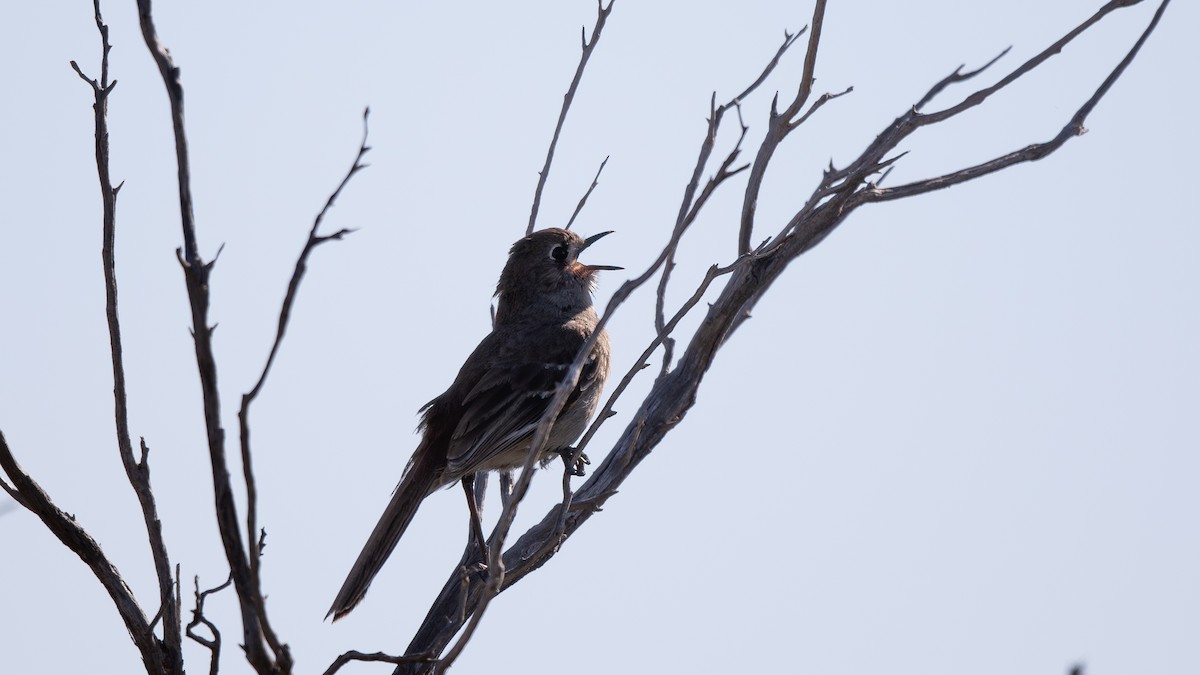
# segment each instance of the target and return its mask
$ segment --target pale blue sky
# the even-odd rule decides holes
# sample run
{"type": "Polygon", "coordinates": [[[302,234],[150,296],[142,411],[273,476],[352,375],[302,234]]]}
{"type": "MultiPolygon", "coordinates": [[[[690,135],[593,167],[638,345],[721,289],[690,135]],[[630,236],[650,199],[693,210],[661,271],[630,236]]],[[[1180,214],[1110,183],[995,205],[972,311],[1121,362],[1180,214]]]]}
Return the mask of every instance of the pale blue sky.
{"type": "MultiPolygon", "coordinates": [[[[1094,675],[1200,671],[1200,536],[1200,429],[1200,276],[1191,166],[1200,149],[1194,118],[1197,4],[1176,1],[1140,56],[1087,122],[1090,131],[1047,159],[941,193],[863,209],[788,272],[721,353],[688,417],[550,564],[496,601],[455,672],[518,672],[510,659],[525,651],[522,673],[1058,674],[1081,659],[1094,675]]],[[[321,619],[415,445],[416,408],[443,390],[488,325],[488,303],[508,245],[520,236],[563,92],[577,63],[580,25],[594,22],[593,3],[158,3],[157,28],[183,70],[200,245],[207,256],[226,245],[211,282],[226,428],[264,360],[289,271],[311,220],[354,156],[362,107],[372,106],[371,168],[356,177],[326,222],[360,231],[315,253],[277,366],[253,414],[261,519],[269,534],[263,573],[274,623],[304,672],[320,672],[343,650],[401,652],[461,550],[467,523],[460,493],[431,497],[361,607],[334,627],[321,619]]],[[[0,57],[9,65],[0,128],[4,247],[0,247],[0,427],[25,468],[100,541],[151,614],[156,590],[139,514],[116,454],[100,259],[100,205],[92,156],[91,93],[67,64],[98,74],[98,43],[89,2],[10,3],[0,57]]],[[[752,80],[783,36],[808,22],[808,3],[620,2],[593,57],[559,147],[539,223],[561,226],[605,155],[612,159],[576,228],[586,234],[611,229],[594,261],[627,267],[602,279],[598,303],[659,253],[695,159],[712,90],[727,99],[752,80]]],[[[167,98],[137,28],[135,3],[105,3],[117,86],[110,103],[113,178],[125,181],[118,207],[118,260],[133,434],[146,437],[171,557],[208,586],[223,580],[184,289],[173,251],[180,243],[167,98]]],[[[763,238],[802,204],[829,158],[842,165],[954,66],[981,64],[1011,44],[986,85],[1084,19],[1101,1],[919,2],[830,3],[816,90],[855,92],[826,106],[779,151],[758,208],[763,238]]],[[[0,670],[13,673],[138,672],[138,657],[107,597],[84,566],[26,512],[0,515],[0,670]]],[[[1121,9],[1037,74],[948,125],[915,133],[890,180],[916,179],[1052,137],[1145,28],[1154,6],[1121,9]]],[[[681,303],[707,266],[733,257],[739,182],[714,200],[685,243],[670,302],[681,303]]],[[[629,302],[611,324],[617,367],[623,373],[653,334],[650,296],[629,302]]],[[[803,54],[799,47],[745,107],[751,158],[774,90],[794,92],[803,54]]],[[[208,613],[226,632],[225,673],[250,672],[240,659],[234,597],[214,597],[208,613]]],[[[519,524],[539,518],[558,498],[558,474],[538,477],[519,524]]],[[[639,383],[590,448],[595,459],[627,421],[648,381],[639,383]]],[[[204,672],[203,652],[188,642],[190,670],[204,672]]],[[[355,664],[343,673],[389,673],[381,664],[355,664]]]]}

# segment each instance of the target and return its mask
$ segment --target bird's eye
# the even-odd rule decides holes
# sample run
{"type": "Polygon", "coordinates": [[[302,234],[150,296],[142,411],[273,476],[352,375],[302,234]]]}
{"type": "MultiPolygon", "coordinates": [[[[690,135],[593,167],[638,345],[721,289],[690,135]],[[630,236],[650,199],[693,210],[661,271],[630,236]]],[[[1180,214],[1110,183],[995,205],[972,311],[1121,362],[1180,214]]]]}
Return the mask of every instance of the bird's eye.
{"type": "Polygon", "coordinates": [[[565,262],[568,256],[568,248],[564,245],[558,245],[553,248],[550,253],[552,259],[558,262],[565,262]]]}

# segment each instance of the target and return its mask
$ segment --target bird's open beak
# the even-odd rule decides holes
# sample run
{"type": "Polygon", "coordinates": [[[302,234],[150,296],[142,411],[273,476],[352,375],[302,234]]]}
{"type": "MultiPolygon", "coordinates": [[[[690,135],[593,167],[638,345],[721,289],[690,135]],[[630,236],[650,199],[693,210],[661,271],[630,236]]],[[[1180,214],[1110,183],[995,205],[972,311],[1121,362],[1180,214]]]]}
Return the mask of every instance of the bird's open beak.
{"type": "MultiPolygon", "coordinates": [[[[604,265],[585,265],[577,262],[576,264],[585,271],[592,272],[602,270],[607,270],[612,271],[625,269],[623,267],[604,265]]],[[[579,250],[580,254],[601,238],[613,233],[613,231],[606,231],[591,236],[585,239],[583,245],[579,250]]]]}

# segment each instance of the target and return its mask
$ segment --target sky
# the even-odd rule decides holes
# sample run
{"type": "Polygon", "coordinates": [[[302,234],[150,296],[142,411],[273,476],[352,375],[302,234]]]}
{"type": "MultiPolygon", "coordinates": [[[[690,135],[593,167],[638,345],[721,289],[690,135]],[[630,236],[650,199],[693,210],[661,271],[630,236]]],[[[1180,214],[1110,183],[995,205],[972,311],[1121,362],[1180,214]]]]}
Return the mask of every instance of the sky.
{"type": "MultiPolygon", "coordinates": [[[[1199,147],[1192,79],[1200,7],[1176,1],[1131,67],[1087,120],[1088,132],[1049,157],[947,191],[860,209],[821,245],[795,262],[717,357],[688,416],[549,564],[497,599],[453,672],[1058,674],[1081,662],[1094,674],[1200,671],[1200,536],[1200,427],[1200,271],[1190,169],[1199,147]]],[[[268,609],[303,672],[321,672],[343,650],[401,652],[462,551],[468,523],[460,494],[452,489],[430,497],[358,610],[334,626],[321,620],[416,444],[417,408],[442,391],[488,327],[490,298],[509,245],[523,235],[545,150],[596,6],[590,2],[462,3],[157,3],[157,29],[183,71],[198,237],[205,258],[224,246],[211,281],[225,428],[263,365],[288,277],[312,220],[355,156],[364,106],[371,106],[369,168],[354,178],[325,222],[357,232],[314,252],[281,354],[252,415],[268,609]]],[[[10,3],[0,57],[10,65],[0,117],[0,188],[5,206],[0,253],[0,428],[23,467],[99,541],[151,615],[157,591],[140,515],[116,451],[100,254],[100,208],[92,146],[91,90],[68,65],[98,75],[99,43],[89,2],[10,3]]],[[[703,135],[710,95],[727,100],[753,80],[784,36],[809,22],[809,3],[618,2],[580,87],[549,177],[538,226],[563,225],[606,155],[610,162],[574,229],[617,232],[589,251],[592,262],[626,267],[602,276],[597,304],[653,261],[668,236],[703,135]]],[[[174,251],[181,243],[170,120],[163,86],[138,30],[135,2],[103,4],[112,35],[110,121],[113,179],[125,182],[118,201],[118,271],[132,433],[146,440],[169,553],[182,569],[186,608],[194,575],[204,588],[224,580],[185,294],[174,251]]],[[[980,80],[945,91],[935,108],[991,83],[1089,16],[1100,1],[829,3],[815,91],[855,91],[827,105],[780,147],[763,187],[756,238],[773,234],[807,198],[828,162],[843,166],[945,74],[1013,50],[980,80]]],[[[60,674],[82,660],[97,672],[138,672],[141,663],[108,598],[88,570],[29,514],[0,500],[0,670],[60,674]]],[[[1115,13],[1028,78],[953,121],[912,135],[889,183],[932,176],[1053,137],[1143,31],[1155,7],[1145,3],[1115,13]]],[[[733,260],[742,179],[719,192],[684,241],[667,305],[684,302],[709,265],[733,260]]],[[[610,322],[616,373],[626,372],[653,336],[653,297],[647,290],[621,307],[610,322]]],[[[748,161],[762,136],[772,94],[789,99],[800,81],[801,44],[744,106],[748,161]]],[[[212,597],[207,614],[225,633],[224,673],[243,673],[234,595],[212,597]]],[[[588,450],[598,463],[649,387],[649,372],[627,392],[588,450]]],[[[534,522],[560,498],[557,468],[537,477],[517,527],[534,522]]],[[[205,651],[188,641],[189,670],[205,672],[205,651]]],[[[342,673],[390,673],[383,664],[351,664],[342,673]]],[[[701,320],[694,314],[678,328],[681,344],[701,320]]]]}

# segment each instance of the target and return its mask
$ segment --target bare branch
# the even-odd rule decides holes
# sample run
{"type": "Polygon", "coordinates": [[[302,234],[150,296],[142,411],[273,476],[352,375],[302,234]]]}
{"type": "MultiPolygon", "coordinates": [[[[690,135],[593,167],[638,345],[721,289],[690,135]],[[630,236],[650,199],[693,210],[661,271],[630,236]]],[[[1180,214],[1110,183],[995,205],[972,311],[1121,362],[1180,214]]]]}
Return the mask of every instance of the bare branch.
{"type": "Polygon", "coordinates": [[[804,35],[809,28],[806,26],[793,35],[784,30],[784,40],[773,57],[760,73],[757,79],[754,81],[733,100],[737,101],[742,101],[760,86],[773,71],[780,61],[782,57],[798,38],[804,35]]]}
{"type": "Polygon", "coordinates": [[[851,86],[840,92],[823,94],[811,105],[807,111],[793,122],[788,125],[789,132],[802,124],[827,102],[834,99],[847,95],[853,91],[853,87],[851,86]]]}
{"type": "Polygon", "coordinates": [[[189,638],[207,648],[210,652],[210,675],[217,675],[219,671],[219,662],[221,646],[221,634],[217,627],[204,616],[204,603],[208,596],[229,587],[233,580],[231,575],[226,581],[219,585],[202,592],[199,590],[198,576],[194,576],[194,596],[195,606],[192,611],[193,617],[186,627],[186,633],[189,638]],[[203,625],[212,633],[212,638],[206,638],[193,631],[198,625],[203,625]]]}
{"type": "Polygon", "coordinates": [[[664,343],[677,325],[703,297],[713,280],[732,272],[742,265],[753,259],[753,253],[748,253],[724,268],[714,265],[710,267],[692,295],[682,306],[645,349],[639,358],[634,363],[611,394],[594,421],[576,445],[578,452],[586,447],[600,426],[609,418],[614,415],[613,406],[638,373],[648,366],[647,360],[658,346],[664,343]]]}
{"type": "MultiPolygon", "coordinates": [[[[696,194],[700,178],[710,156],[721,120],[726,110],[739,105],[740,100],[762,83],[777,64],[781,55],[795,40],[795,36],[785,34],[784,42],[758,78],[738,97],[719,107],[715,105],[715,95],[710,107],[710,118],[691,180],[686,188],[671,238],[660,254],[641,275],[624,283],[614,294],[595,331],[581,348],[579,354],[559,385],[549,407],[535,431],[524,469],[505,504],[498,523],[489,539],[490,558],[487,581],[483,587],[468,586],[466,606],[472,608],[465,628],[457,641],[433,669],[439,672],[449,667],[467,644],[491,599],[507,586],[504,568],[509,555],[503,552],[504,542],[516,514],[518,504],[526,494],[533,467],[547,438],[549,428],[578,379],[584,361],[601,329],[605,327],[612,314],[635,290],[643,285],[673,254],[683,234],[714,189],[741,169],[730,169],[739,151],[741,140],[745,135],[745,125],[738,143],[698,198],[696,194]]],[[[455,574],[447,583],[409,647],[408,654],[441,650],[464,624],[453,620],[454,613],[444,604],[462,597],[461,582],[455,574]],[[453,625],[455,630],[446,634],[446,625],[453,625]]],[[[669,332],[660,331],[664,338],[669,332]]]]}
{"type": "Polygon", "coordinates": [[[114,564],[106,557],[98,543],[76,522],[75,518],[59,509],[44,490],[28,475],[24,472],[12,454],[2,433],[0,433],[0,467],[12,483],[11,490],[21,494],[17,501],[40,519],[53,534],[88,566],[112,599],[141,656],[148,673],[181,672],[168,670],[170,662],[164,660],[163,646],[153,633],[149,620],[114,564]]]}
{"type": "Polygon", "coordinates": [[[801,81],[797,95],[782,114],[777,113],[776,105],[773,101],[767,130],[751,168],[742,208],[738,238],[738,254],[744,254],[750,251],[755,215],[763,178],[776,149],[784,139],[801,121],[792,122],[811,94],[815,64],[822,31],[826,0],[816,0],[814,7],[811,28],[801,81]]]}
{"type": "Polygon", "coordinates": [[[539,173],[539,179],[536,187],[526,234],[531,234],[535,228],[542,195],[550,170],[556,146],[575,94],[588,61],[598,42],[607,19],[612,10],[614,0],[610,0],[608,7],[604,7],[603,0],[597,0],[598,14],[591,41],[583,39],[581,57],[572,81],[564,98],[563,103],[547,154],[543,168],[539,173]]]}
{"type": "Polygon", "coordinates": [[[239,429],[242,461],[247,493],[247,539],[250,544],[249,559],[251,576],[256,589],[255,598],[261,620],[267,621],[261,593],[261,580],[259,570],[261,551],[258,538],[257,509],[257,490],[252,465],[249,416],[250,405],[260,393],[281,346],[288,324],[299,286],[306,271],[309,256],[319,245],[332,240],[339,240],[352,231],[344,228],[330,235],[319,235],[318,230],[325,216],[352,177],[367,166],[361,161],[370,149],[367,143],[369,132],[369,108],[363,112],[363,137],[353,163],[314,220],[305,244],[296,262],[278,317],[276,334],[264,366],[255,384],[249,392],[243,395],[239,412],[239,429]]]}
{"type": "MultiPolygon", "coordinates": [[[[497,524],[490,538],[487,581],[470,618],[458,640],[435,665],[434,672],[442,672],[451,665],[471,638],[491,600],[505,587],[505,564],[503,550],[505,541],[515,519],[519,504],[527,493],[534,468],[546,445],[550,430],[577,383],[587,358],[601,333],[616,310],[633,291],[647,280],[678,243],[678,237],[639,279],[625,282],[613,296],[593,332],[584,342],[571,366],[567,369],[538,425],[535,429],[522,471],[513,489],[510,501],[504,506],[497,524]]],[[[682,234],[682,225],[676,230],[682,234]]],[[[711,142],[707,147],[711,150],[711,142]]]]}
{"type": "MultiPolygon", "coordinates": [[[[551,558],[566,539],[611,497],[631,472],[690,410],[701,382],[718,349],[747,316],[749,310],[795,259],[824,240],[854,210],[856,190],[872,177],[889,169],[903,154],[894,152],[895,143],[912,130],[914,111],[892,124],[858,159],[840,172],[831,166],[812,197],[775,237],[767,240],[726,268],[713,268],[692,297],[670,322],[656,316],[656,324],[668,329],[700,299],[718,271],[729,275],[721,294],[713,301],[674,368],[661,374],[608,455],[576,493],[569,490],[569,476],[564,479],[563,502],[549,510],[542,519],[500,555],[510,516],[506,508],[494,534],[487,579],[455,573],[448,581],[408,649],[409,654],[434,653],[446,647],[459,631],[468,637],[491,599],[551,558]],[[462,607],[470,615],[464,622],[462,607]]],[[[642,275],[626,282],[615,292],[601,320],[601,327],[628,295],[670,260],[686,225],[705,195],[698,185],[709,155],[719,110],[712,101],[710,124],[674,230],[662,254],[642,275]]],[[[658,346],[668,339],[669,330],[662,331],[627,373],[575,450],[581,453],[598,428],[612,413],[612,404],[658,346]]],[[[803,82],[799,94],[785,115],[773,114],[791,127],[811,114],[825,102],[819,99],[798,119],[808,95],[803,82]]],[[[513,494],[516,502],[522,497],[531,466],[528,462],[513,494]]],[[[1120,73],[1120,67],[1084,107],[1086,113],[1120,73]]],[[[396,672],[428,672],[429,665],[404,664],[396,672]]],[[[562,385],[569,388],[578,374],[574,365],[562,385]]],[[[546,420],[542,419],[532,453],[536,455],[546,420]]],[[[941,87],[969,76],[960,70],[941,87]]],[[[450,654],[456,655],[465,642],[461,636],[450,654]]],[[[806,82],[811,82],[811,68],[806,68],[806,82]]],[[[811,49],[807,64],[815,61],[811,49]]],[[[724,170],[736,172],[727,162],[724,170]]],[[[548,414],[552,418],[557,408],[553,406],[548,414]]],[[[827,101],[841,94],[827,94],[827,101]]]]}
{"type": "Polygon", "coordinates": [[[127,477],[138,499],[147,533],[159,585],[160,607],[158,615],[163,621],[163,665],[173,672],[183,672],[181,619],[178,606],[175,602],[174,580],[149,475],[148,448],[142,438],[140,462],[134,455],[128,419],[128,404],[118,307],[115,254],[115,226],[116,200],[119,188],[112,185],[109,161],[109,132],[107,124],[107,100],[116,82],[109,83],[108,55],[111,50],[108,26],[104,23],[98,0],[94,0],[94,16],[102,47],[100,81],[86,77],[76,62],[71,62],[72,67],[81,78],[90,84],[94,95],[94,122],[95,158],[102,200],[102,258],[106,297],[106,313],[113,373],[116,434],[119,454],[127,477]]]}
{"type": "Polygon", "coordinates": [[[167,92],[175,140],[181,223],[184,245],[177,254],[182,264],[192,317],[192,332],[200,380],[214,491],[215,510],[223,546],[238,597],[243,627],[243,645],[247,661],[259,673],[291,672],[292,658],[288,649],[262,620],[259,610],[261,602],[241,535],[225,450],[225,432],[222,425],[216,363],[212,345],[213,328],[208,324],[209,284],[212,262],[205,263],[200,256],[196,236],[191,194],[187,139],[184,124],[183,89],[179,73],[166,47],[160,40],[153,20],[151,0],[138,0],[140,28],[146,44],[157,65],[167,92]]]}
{"type": "Polygon", "coordinates": [[[177,577],[172,575],[170,559],[166,548],[161,521],[158,516],[156,502],[151,486],[148,458],[149,448],[144,438],[139,438],[141,457],[130,473],[130,466],[126,467],[128,477],[138,497],[147,531],[159,586],[160,604],[159,613],[163,616],[164,646],[167,651],[166,657],[172,660],[173,667],[177,667],[177,672],[183,673],[181,617],[177,594],[177,577]]]}
{"type": "Polygon", "coordinates": [[[430,663],[437,660],[436,654],[427,654],[408,656],[398,656],[385,654],[381,652],[367,653],[351,650],[340,655],[322,675],[333,675],[343,666],[352,661],[375,662],[382,662],[395,664],[418,663],[430,663]]]}
{"type": "MultiPolygon", "coordinates": [[[[1085,21],[1048,47],[1015,69],[992,86],[979,90],[966,97],[959,104],[935,113],[923,114],[915,107],[907,111],[881,132],[859,157],[842,170],[827,173],[814,197],[819,193],[829,194],[857,189],[872,172],[872,168],[918,128],[941,122],[983,102],[992,95],[1062,51],[1067,44],[1114,10],[1136,4],[1142,0],[1112,0],[1085,21]]],[[[998,56],[966,76],[950,76],[938,82],[922,100],[924,103],[948,84],[963,80],[980,72],[997,61],[998,56]]],[[[1157,17],[1168,3],[1163,2],[1157,17]]]]}
{"type": "MultiPolygon", "coordinates": [[[[975,92],[956,105],[938,112],[918,116],[918,126],[938,123],[982,103],[995,93],[1004,88],[1058,53],[1069,43],[1114,10],[1138,4],[1142,0],[1111,0],[1088,19],[1054,43],[991,86],[975,92]]],[[[1165,1],[1156,16],[1165,8],[1165,1]]],[[[997,59],[994,59],[982,68],[985,68],[997,59]]]]}
{"type": "Polygon", "coordinates": [[[250,405],[260,394],[283,341],[300,284],[307,269],[308,258],[319,245],[334,240],[341,240],[354,230],[343,228],[327,235],[318,234],[319,228],[328,212],[354,175],[369,166],[362,161],[371,148],[367,144],[369,133],[369,107],[363,111],[363,135],[353,163],[315,218],[304,247],[298,257],[278,317],[276,334],[266,361],[257,381],[250,391],[242,396],[239,412],[239,433],[243,471],[247,493],[247,540],[249,544],[249,572],[254,592],[251,598],[263,628],[264,637],[276,654],[287,653],[287,645],[280,643],[270,625],[261,584],[261,561],[266,533],[257,526],[257,487],[253,470],[249,419],[250,405]]]}
{"type": "MultiPolygon", "coordinates": [[[[706,130],[690,180],[686,186],[670,239],[654,263],[636,280],[636,286],[629,288],[630,292],[663,267],[663,276],[659,285],[659,301],[656,306],[655,323],[656,332],[661,332],[665,322],[664,296],[673,264],[674,253],[683,235],[715,190],[729,178],[745,169],[741,167],[731,170],[731,166],[738,156],[748,129],[741,117],[741,101],[755,91],[773,71],[788,48],[807,31],[807,27],[793,35],[786,32],[784,40],[771,59],[754,81],[737,96],[720,106],[715,105],[715,91],[710,100],[710,111],[706,130]],[[739,139],[714,176],[710,177],[703,189],[698,187],[712,152],[724,115],[731,107],[737,111],[740,129],[739,139]]],[[[669,353],[664,361],[664,368],[670,361],[669,353]]]]}
{"type": "Polygon", "coordinates": [[[159,38],[153,21],[151,0],[138,0],[140,26],[145,41],[158,67],[168,94],[176,149],[181,219],[184,243],[184,259],[190,267],[203,267],[198,251],[190,185],[190,171],[189,154],[183,116],[183,91],[179,70],[175,65],[169,51],[159,38]]]}
{"type": "Polygon", "coordinates": [[[577,217],[585,205],[587,200],[598,184],[598,180],[610,157],[606,156],[601,163],[591,184],[579,201],[576,208],[567,223],[564,229],[569,230],[577,217]]]}
{"type": "Polygon", "coordinates": [[[29,509],[29,507],[19,492],[0,477],[0,488],[18,505],[29,509]]]}
{"type": "Polygon", "coordinates": [[[1011,46],[1008,46],[992,59],[977,69],[963,73],[962,69],[965,65],[960,65],[956,70],[933,86],[913,107],[917,111],[921,110],[934,98],[949,85],[961,82],[972,78],[988,69],[1011,50],[1011,46]]]}
{"type": "MultiPolygon", "coordinates": [[[[740,101],[733,99],[732,103],[736,111],[740,130],[739,137],[731,151],[691,204],[682,224],[684,229],[690,226],[713,193],[727,180],[746,169],[746,164],[736,168],[730,168],[741,154],[741,147],[749,129],[743,119],[740,101]]],[[[676,248],[672,247],[668,252],[656,292],[655,330],[662,335],[665,328],[665,315],[666,293],[675,264],[674,259],[676,248]]],[[[674,340],[666,336],[662,343],[664,347],[660,375],[668,371],[673,360],[674,340]]]]}
{"type": "MultiPolygon", "coordinates": [[[[916,181],[890,188],[880,188],[874,185],[869,185],[855,196],[858,202],[878,202],[904,198],[953,186],[1003,169],[1018,163],[1038,160],[1055,151],[1069,140],[1086,132],[1084,122],[1094,108],[1129,65],[1157,25],[1170,0],[1164,0],[1155,13],[1150,23],[1133,46],[1092,95],[1075,113],[1054,138],[1042,143],[1036,143],[976,165],[955,171],[933,178],[916,181]]],[[[1078,34],[1078,29],[1071,34],[1078,34]]]]}
{"type": "Polygon", "coordinates": [[[826,0],[815,0],[808,45],[806,52],[801,79],[796,97],[782,116],[787,120],[795,117],[806,102],[811,94],[815,71],[815,64],[822,33],[826,0]]]}

